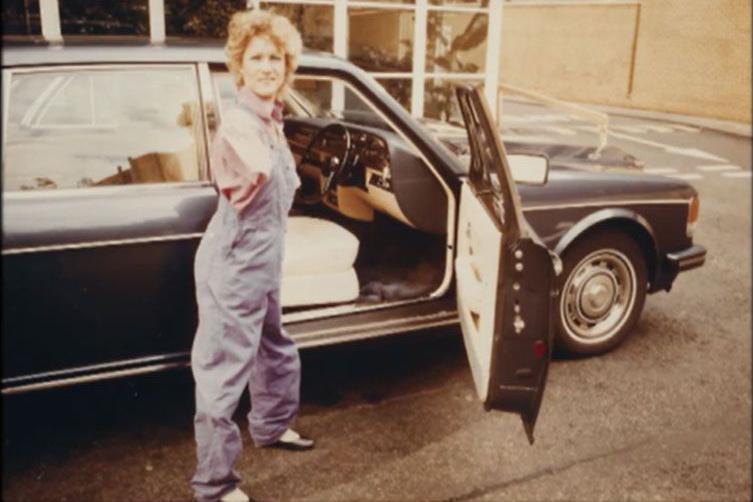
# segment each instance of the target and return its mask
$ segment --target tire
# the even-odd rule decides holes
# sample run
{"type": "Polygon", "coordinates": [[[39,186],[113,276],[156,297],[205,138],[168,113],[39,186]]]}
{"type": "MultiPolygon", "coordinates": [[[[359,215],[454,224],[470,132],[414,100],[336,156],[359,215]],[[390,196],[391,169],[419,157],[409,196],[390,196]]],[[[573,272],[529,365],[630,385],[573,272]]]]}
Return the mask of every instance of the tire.
{"type": "Polygon", "coordinates": [[[556,347],[562,352],[579,355],[594,355],[606,352],[620,344],[634,327],[644,306],[647,288],[647,270],[645,256],[638,243],[626,233],[613,230],[598,230],[578,238],[563,254],[563,271],[560,276],[559,287],[560,293],[555,324],[556,347]]]}

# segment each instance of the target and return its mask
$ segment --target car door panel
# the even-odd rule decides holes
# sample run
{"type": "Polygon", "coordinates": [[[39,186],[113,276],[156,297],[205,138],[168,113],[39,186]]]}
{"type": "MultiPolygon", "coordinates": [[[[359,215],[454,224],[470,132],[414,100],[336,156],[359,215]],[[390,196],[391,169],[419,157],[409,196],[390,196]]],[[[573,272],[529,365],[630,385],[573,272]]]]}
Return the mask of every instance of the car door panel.
{"type": "Polygon", "coordinates": [[[554,289],[554,264],[552,255],[524,220],[518,195],[507,165],[504,151],[480,91],[469,87],[458,87],[457,94],[467,128],[472,154],[469,176],[461,189],[455,264],[458,309],[463,335],[478,396],[488,410],[494,409],[516,413],[521,417],[529,441],[533,444],[533,431],[540,407],[546,380],[553,339],[554,289]]]}
{"type": "Polygon", "coordinates": [[[95,193],[76,196],[74,204],[53,193],[49,197],[6,197],[4,204],[6,222],[4,226],[3,275],[4,312],[3,319],[3,379],[181,351],[189,347],[196,321],[196,312],[192,269],[196,247],[216,204],[216,194],[210,185],[130,187],[103,197],[95,193]]]}

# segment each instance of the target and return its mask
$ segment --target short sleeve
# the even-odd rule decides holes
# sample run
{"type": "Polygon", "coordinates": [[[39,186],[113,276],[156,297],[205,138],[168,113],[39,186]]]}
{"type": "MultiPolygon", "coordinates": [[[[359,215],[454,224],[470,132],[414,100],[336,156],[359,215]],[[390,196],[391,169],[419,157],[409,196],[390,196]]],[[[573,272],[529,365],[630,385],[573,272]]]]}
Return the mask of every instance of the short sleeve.
{"type": "Polygon", "coordinates": [[[264,140],[258,126],[246,112],[236,109],[229,109],[214,141],[212,155],[213,173],[220,191],[239,212],[249,204],[258,186],[269,176],[271,166],[270,147],[264,140]]]}

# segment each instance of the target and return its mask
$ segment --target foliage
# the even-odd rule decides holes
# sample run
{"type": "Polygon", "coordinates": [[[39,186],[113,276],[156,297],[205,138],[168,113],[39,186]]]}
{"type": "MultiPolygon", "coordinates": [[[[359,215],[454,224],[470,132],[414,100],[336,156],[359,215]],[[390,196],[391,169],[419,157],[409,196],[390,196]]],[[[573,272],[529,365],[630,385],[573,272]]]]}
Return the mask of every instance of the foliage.
{"type": "Polygon", "coordinates": [[[227,26],[230,16],[235,12],[246,8],[246,0],[165,0],[165,12],[166,32],[167,36],[175,36],[224,39],[227,35],[227,26]]]}
{"type": "Polygon", "coordinates": [[[93,2],[85,0],[67,0],[59,2],[59,9],[62,33],[74,35],[138,35],[149,36],[148,0],[144,0],[124,2],[93,2]]]}

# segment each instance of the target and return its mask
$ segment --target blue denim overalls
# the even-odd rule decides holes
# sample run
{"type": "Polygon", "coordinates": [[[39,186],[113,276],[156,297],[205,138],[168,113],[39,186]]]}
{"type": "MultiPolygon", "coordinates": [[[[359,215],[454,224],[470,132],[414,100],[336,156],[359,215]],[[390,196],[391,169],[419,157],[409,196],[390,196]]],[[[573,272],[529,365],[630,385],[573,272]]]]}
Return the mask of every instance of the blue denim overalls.
{"type": "Polygon", "coordinates": [[[275,442],[286,429],[297,413],[299,401],[300,365],[297,347],[281,326],[280,286],[284,238],[288,214],[299,182],[289,148],[285,141],[275,141],[256,113],[239,103],[250,115],[271,150],[272,167],[269,175],[240,216],[224,196],[220,196],[217,210],[210,222],[198,248],[195,263],[195,275],[199,322],[192,349],[191,362],[196,388],[195,438],[197,445],[197,466],[192,485],[198,500],[215,500],[233,489],[241,478],[233,467],[242,447],[240,432],[232,417],[244,389],[248,387],[251,399],[251,410],[248,415],[249,429],[254,445],[261,446],[275,442]]]}

